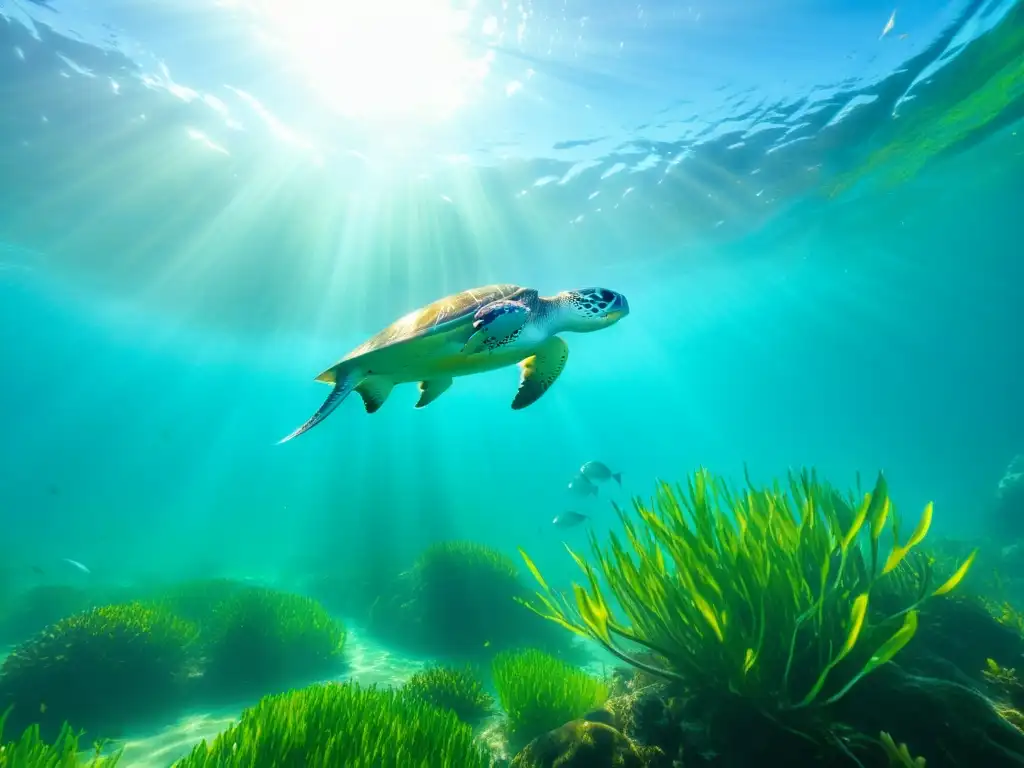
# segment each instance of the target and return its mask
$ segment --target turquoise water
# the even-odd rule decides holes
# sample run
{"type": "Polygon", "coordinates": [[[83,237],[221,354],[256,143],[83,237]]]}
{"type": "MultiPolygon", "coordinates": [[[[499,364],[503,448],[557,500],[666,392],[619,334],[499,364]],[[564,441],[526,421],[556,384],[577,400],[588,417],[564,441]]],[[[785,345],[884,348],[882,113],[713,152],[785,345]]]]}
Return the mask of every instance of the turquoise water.
{"type": "Polygon", "coordinates": [[[883,36],[892,8],[877,2],[688,5],[667,2],[387,3],[363,6],[273,2],[12,2],[0,3],[0,339],[0,510],[9,582],[126,585],[224,575],[294,585],[321,572],[399,573],[431,542],[467,538],[513,554],[520,545],[557,579],[572,575],[562,544],[583,545],[586,528],[558,530],[549,521],[567,510],[586,512],[598,534],[614,525],[608,494],[623,501],[702,466],[741,481],[744,463],[759,481],[811,464],[844,487],[884,469],[896,502],[914,511],[934,499],[939,533],[985,538],[997,482],[1024,442],[1024,400],[1021,393],[1024,286],[1019,223],[1024,187],[1024,9],[1019,2],[904,2],[883,36]],[[397,317],[450,293],[504,281],[535,288],[545,295],[598,284],[627,295],[631,315],[598,334],[565,334],[572,355],[556,385],[536,405],[513,412],[514,368],[461,379],[431,407],[415,411],[416,386],[402,384],[372,416],[353,395],[320,427],[283,446],[274,443],[311,415],[329,390],[312,377],[397,317]],[[623,487],[581,502],[565,490],[580,464],[596,459],[623,473],[623,487]]]}

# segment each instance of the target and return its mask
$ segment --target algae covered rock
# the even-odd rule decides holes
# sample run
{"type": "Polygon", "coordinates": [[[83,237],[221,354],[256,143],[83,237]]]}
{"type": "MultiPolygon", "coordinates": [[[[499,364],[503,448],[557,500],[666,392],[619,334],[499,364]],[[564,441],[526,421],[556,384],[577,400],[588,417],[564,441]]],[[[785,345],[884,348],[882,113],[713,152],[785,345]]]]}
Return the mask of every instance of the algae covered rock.
{"type": "Polygon", "coordinates": [[[567,723],[561,727],[537,738],[525,747],[512,761],[511,768],[648,768],[652,759],[660,754],[659,750],[639,748],[621,733],[608,724],[581,719],[567,723]]]}
{"type": "Polygon", "coordinates": [[[679,758],[687,747],[699,743],[701,736],[691,737],[690,731],[702,728],[698,719],[692,722],[686,720],[682,708],[684,700],[675,694],[680,693],[677,687],[664,681],[651,682],[641,671],[621,670],[623,676],[630,679],[618,687],[605,706],[614,716],[614,725],[635,743],[642,745],[655,745],[667,755],[679,758]]]}
{"type": "Polygon", "coordinates": [[[86,729],[91,737],[116,736],[124,726],[167,711],[182,699],[190,661],[190,649],[198,634],[195,626],[158,607],[133,603],[100,607],[63,619],[15,648],[0,667],[0,707],[14,706],[7,724],[17,732],[38,721],[45,739],[58,733],[65,720],[75,729],[86,729]]]}
{"type": "Polygon", "coordinates": [[[449,711],[441,710],[393,689],[364,688],[352,683],[329,683],[267,697],[243,713],[240,722],[218,736],[212,743],[202,742],[188,756],[175,764],[175,768],[228,768],[286,766],[310,768],[408,768],[423,766],[442,768],[489,768],[490,756],[473,742],[472,730],[449,711]]]}

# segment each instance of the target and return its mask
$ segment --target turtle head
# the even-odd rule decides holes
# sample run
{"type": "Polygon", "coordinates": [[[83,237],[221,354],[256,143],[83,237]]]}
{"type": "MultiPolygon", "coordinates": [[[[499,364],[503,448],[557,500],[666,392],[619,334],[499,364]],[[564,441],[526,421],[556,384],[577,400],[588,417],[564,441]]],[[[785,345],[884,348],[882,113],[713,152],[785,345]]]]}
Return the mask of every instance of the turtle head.
{"type": "Polygon", "coordinates": [[[560,323],[566,331],[587,332],[603,329],[610,326],[629,314],[629,306],[625,296],[614,291],[602,288],[586,288],[577,290],[562,292],[555,297],[560,310],[559,315],[560,323]]]}

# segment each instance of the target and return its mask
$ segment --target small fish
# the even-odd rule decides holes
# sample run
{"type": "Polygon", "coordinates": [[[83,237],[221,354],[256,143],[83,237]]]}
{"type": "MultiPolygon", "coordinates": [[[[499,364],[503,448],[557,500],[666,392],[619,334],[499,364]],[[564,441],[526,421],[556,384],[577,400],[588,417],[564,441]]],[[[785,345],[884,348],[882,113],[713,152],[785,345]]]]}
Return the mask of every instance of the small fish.
{"type": "Polygon", "coordinates": [[[568,490],[575,495],[582,497],[592,496],[596,496],[598,492],[597,486],[592,483],[589,479],[582,475],[576,475],[568,485],[568,490]]]}
{"type": "Polygon", "coordinates": [[[891,15],[882,32],[879,39],[883,38],[887,35],[893,30],[895,26],[896,14],[896,10],[894,10],[891,15]]]}
{"type": "Polygon", "coordinates": [[[37,565],[32,565],[31,569],[35,574],[40,575],[44,575],[44,572],[42,568],[37,565]]]}
{"type": "Polygon", "coordinates": [[[557,516],[552,520],[552,524],[560,528],[569,528],[574,527],[588,520],[589,516],[572,511],[568,511],[557,516]]]}
{"type": "Polygon", "coordinates": [[[613,473],[609,467],[601,462],[597,461],[589,461],[580,468],[580,475],[586,478],[593,483],[605,482],[613,478],[621,487],[621,473],[613,473]]]}
{"type": "Polygon", "coordinates": [[[83,572],[83,573],[90,574],[91,572],[85,565],[77,561],[67,558],[62,558],[64,562],[66,562],[83,572]]]}

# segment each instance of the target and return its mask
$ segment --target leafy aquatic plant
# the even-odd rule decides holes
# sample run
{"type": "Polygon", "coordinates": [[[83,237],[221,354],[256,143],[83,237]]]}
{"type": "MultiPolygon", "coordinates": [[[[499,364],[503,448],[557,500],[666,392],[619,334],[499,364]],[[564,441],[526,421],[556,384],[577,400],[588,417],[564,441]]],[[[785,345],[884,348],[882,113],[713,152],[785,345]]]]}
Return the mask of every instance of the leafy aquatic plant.
{"type": "Polygon", "coordinates": [[[514,582],[520,573],[513,559],[490,547],[476,542],[468,541],[454,540],[438,542],[427,547],[417,560],[415,566],[420,572],[429,573],[439,571],[448,576],[460,570],[467,574],[491,573],[493,579],[514,582]]]}
{"type": "Polygon", "coordinates": [[[102,745],[98,744],[90,757],[86,761],[80,754],[79,741],[80,735],[75,733],[67,724],[63,726],[52,744],[46,743],[41,738],[38,725],[31,726],[23,732],[20,738],[12,742],[5,742],[3,734],[9,710],[0,714],[0,768],[115,768],[121,756],[121,749],[107,756],[101,755],[102,745]]]}
{"type": "Polygon", "coordinates": [[[837,492],[806,471],[789,477],[788,493],[778,485],[758,489],[748,480],[748,488],[737,494],[702,468],[690,480],[686,490],[661,483],[653,504],[634,503],[639,525],[617,508],[625,533],[625,543],[613,533],[604,548],[592,533],[590,542],[596,566],[569,550],[586,577],[587,586],[574,585],[575,606],[552,591],[525,552],[520,552],[542,589],[531,608],[583,637],[592,637],[615,656],[647,672],[705,691],[721,691],[754,702],[765,711],[792,710],[835,702],[866,676],[893,658],[913,638],[918,626],[918,607],[928,598],[949,593],[963,580],[975,556],[973,552],[945,582],[936,587],[928,558],[906,558],[924,539],[932,521],[932,505],[928,504],[914,532],[903,542],[883,476],[858,504],[844,502],[837,492]],[[888,592],[907,595],[903,606],[880,615],[871,611],[871,595],[887,587],[902,564],[900,588],[888,592]],[[622,639],[648,649],[664,661],[655,665],[640,661],[621,644],[622,639]],[[894,539],[887,556],[883,552],[882,536],[888,527],[894,539]],[[615,603],[626,621],[614,617],[615,603]]]}
{"type": "Polygon", "coordinates": [[[988,658],[982,674],[987,688],[986,692],[992,701],[994,710],[1004,719],[1012,724],[1019,730],[1024,732],[1024,683],[1017,676],[1016,669],[1003,667],[994,659],[988,658]]]}
{"type": "Polygon", "coordinates": [[[925,768],[926,762],[923,757],[912,757],[906,744],[901,743],[897,745],[895,741],[889,733],[883,731],[880,735],[880,741],[889,759],[892,766],[898,766],[902,768],[925,768]]]}
{"type": "Polygon", "coordinates": [[[74,727],[109,735],[124,723],[172,705],[188,670],[189,647],[196,637],[196,627],[160,608],[136,603],[100,607],[63,619],[14,649],[0,668],[0,706],[12,704],[11,723],[22,729],[39,720],[44,737],[56,733],[66,720],[74,727]]]}
{"type": "Polygon", "coordinates": [[[604,704],[608,697],[608,689],[602,681],[573,666],[536,649],[528,649],[517,651],[506,651],[497,655],[492,662],[493,679],[501,705],[506,714],[506,730],[511,744],[517,750],[531,740],[582,716],[604,704]]]}
{"type": "Polygon", "coordinates": [[[284,685],[316,675],[325,674],[335,670],[342,660],[346,634],[344,626],[328,614],[320,604],[311,598],[260,587],[247,587],[232,592],[200,622],[207,661],[205,677],[210,687],[226,695],[254,690],[265,691],[269,687],[284,685]]]}
{"type": "Polygon", "coordinates": [[[479,675],[471,667],[457,668],[434,666],[413,674],[402,690],[436,707],[453,711],[460,720],[472,726],[477,724],[492,711],[494,702],[492,696],[485,690],[479,675]]]}
{"type": "Polygon", "coordinates": [[[393,689],[362,688],[352,683],[318,685],[264,698],[243,713],[240,722],[221,734],[211,743],[202,742],[188,756],[177,763],[174,768],[238,768],[254,766],[302,766],[306,768],[408,768],[415,765],[442,768],[484,768],[490,764],[486,754],[474,744],[472,730],[449,711],[438,709],[393,689]]]}

